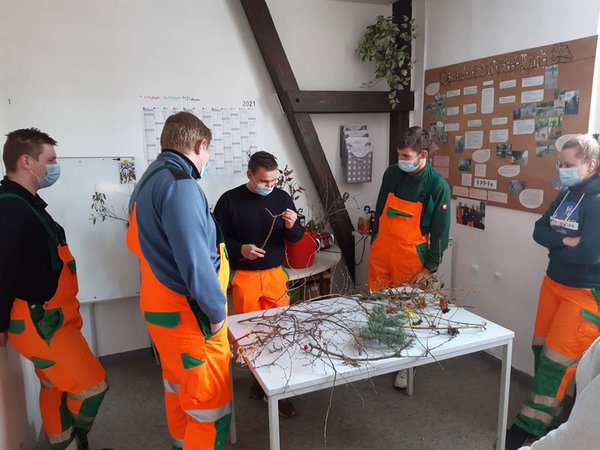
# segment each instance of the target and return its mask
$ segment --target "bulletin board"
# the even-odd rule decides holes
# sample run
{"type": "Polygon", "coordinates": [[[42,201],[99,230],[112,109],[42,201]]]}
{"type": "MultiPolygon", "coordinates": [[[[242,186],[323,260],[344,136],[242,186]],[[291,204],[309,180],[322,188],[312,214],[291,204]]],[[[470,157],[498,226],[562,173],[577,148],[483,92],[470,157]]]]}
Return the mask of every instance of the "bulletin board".
{"type": "Polygon", "coordinates": [[[135,186],[135,170],[134,159],[130,157],[66,157],[59,159],[61,170],[61,177],[54,185],[38,193],[48,204],[47,210],[56,221],[65,229],[67,241],[76,262],[79,290],[78,298],[81,303],[95,302],[138,295],[140,286],[139,260],[127,249],[126,242],[127,224],[120,220],[108,219],[94,223],[91,219],[92,196],[96,191],[106,195],[106,204],[117,217],[126,219],[130,196],[135,186]]]}
{"type": "Polygon", "coordinates": [[[574,135],[588,132],[589,114],[597,36],[584,38],[480,59],[428,70],[425,74],[425,85],[423,126],[431,131],[435,145],[432,160],[433,167],[447,179],[451,187],[453,197],[469,198],[487,202],[491,205],[533,212],[544,212],[556,195],[560,185],[556,168],[556,156],[563,143],[574,135]]]}

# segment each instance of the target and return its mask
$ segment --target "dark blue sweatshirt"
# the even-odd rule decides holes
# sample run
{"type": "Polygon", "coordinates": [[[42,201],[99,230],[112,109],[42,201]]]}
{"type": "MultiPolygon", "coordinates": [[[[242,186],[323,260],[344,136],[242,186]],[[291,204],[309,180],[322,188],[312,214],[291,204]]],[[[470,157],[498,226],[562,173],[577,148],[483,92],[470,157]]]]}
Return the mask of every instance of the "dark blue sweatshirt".
{"type": "Polygon", "coordinates": [[[547,273],[548,277],[557,282],[566,286],[582,288],[600,288],[600,175],[596,175],[578,185],[562,190],[543,216],[536,222],[533,237],[537,243],[549,249],[549,263],[547,273]],[[580,243],[575,247],[566,247],[561,240],[566,236],[580,236],[580,243]]]}
{"type": "Polygon", "coordinates": [[[206,196],[198,184],[199,174],[192,162],[185,156],[177,152],[167,150],[162,152],[148,168],[134,190],[129,208],[131,213],[135,201],[138,227],[138,236],[142,253],[149,264],[153,273],[162,284],[178,294],[193,298],[212,323],[218,323],[226,318],[226,298],[222,290],[217,276],[220,264],[220,257],[217,251],[217,241],[216,226],[211,214],[206,196]],[[158,171],[146,184],[144,179],[156,168],[164,165],[172,165],[178,168],[158,171]]]}

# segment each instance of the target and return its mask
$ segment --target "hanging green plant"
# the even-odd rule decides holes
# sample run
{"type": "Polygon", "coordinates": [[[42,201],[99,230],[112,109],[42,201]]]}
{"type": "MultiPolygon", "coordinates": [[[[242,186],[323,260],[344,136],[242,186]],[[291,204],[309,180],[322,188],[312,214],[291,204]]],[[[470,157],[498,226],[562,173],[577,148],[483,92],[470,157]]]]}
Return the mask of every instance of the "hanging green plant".
{"type": "Polygon", "coordinates": [[[362,87],[371,87],[383,80],[387,80],[390,90],[388,97],[391,105],[394,107],[398,104],[397,93],[410,87],[410,72],[415,61],[411,59],[409,48],[411,40],[417,37],[416,28],[414,20],[404,15],[401,24],[393,23],[393,17],[378,16],[375,24],[368,26],[366,31],[358,45],[356,52],[362,61],[375,62],[375,76],[371,81],[363,83],[362,87]]]}

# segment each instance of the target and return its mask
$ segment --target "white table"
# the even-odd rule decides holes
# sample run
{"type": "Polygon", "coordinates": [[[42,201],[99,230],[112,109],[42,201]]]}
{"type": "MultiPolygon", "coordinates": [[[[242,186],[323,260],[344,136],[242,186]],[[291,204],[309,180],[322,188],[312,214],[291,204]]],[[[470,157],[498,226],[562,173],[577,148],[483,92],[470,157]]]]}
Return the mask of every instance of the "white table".
{"type": "MultiPolygon", "coordinates": [[[[502,347],[502,365],[496,448],[504,450],[507,416],[513,332],[460,308],[452,307],[450,312],[441,317],[455,321],[478,324],[485,323],[485,329],[464,329],[453,339],[448,340],[448,336],[422,331],[417,332],[417,338],[411,347],[402,352],[403,357],[374,360],[356,367],[345,364],[340,359],[309,356],[300,344],[294,350],[288,346],[270,351],[264,351],[256,358],[246,350],[243,356],[251,371],[268,396],[268,407],[271,450],[280,449],[279,429],[278,400],[397,371],[497,347],[502,347]],[[431,350],[424,356],[425,347],[431,350]],[[277,365],[270,364],[277,359],[277,365]]],[[[255,339],[249,332],[260,327],[252,322],[239,322],[246,319],[261,316],[263,311],[229,316],[228,324],[231,343],[245,345],[255,339]]],[[[307,317],[301,308],[308,308],[320,311],[337,311],[342,315],[345,308],[354,310],[355,301],[342,298],[338,298],[305,303],[292,307],[290,311],[299,318],[307,317]]],[[[388,348],[374,345],[367,351],[370,358],[390,352],[388,348]]],[[[344,354],[351,354],[356,348],[338,333],[340,348],[344,347],[344,354]]],[[[359,326],[365,323],[365,319],[355,315],[347,320],[359,326]]],[[[265,314],[276,314],[285,307],[266,311],[265,314]]],[[[235,442],[235,422],[232,426],[232,442],[235,442]]]]}

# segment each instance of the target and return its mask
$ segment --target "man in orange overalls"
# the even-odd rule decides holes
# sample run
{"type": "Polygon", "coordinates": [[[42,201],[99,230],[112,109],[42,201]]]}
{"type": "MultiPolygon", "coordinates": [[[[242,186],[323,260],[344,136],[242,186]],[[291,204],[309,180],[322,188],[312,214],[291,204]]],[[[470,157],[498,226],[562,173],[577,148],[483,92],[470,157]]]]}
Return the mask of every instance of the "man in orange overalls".
{"type": "Polygon", "coordinates": [[[47,205],[37,194],[40,189],[50,186],[59,178],[60,173],[55,150],[56,141],[46,134],[32,128],[9,132],[3,151],[3,159],[7,173],[0,186],[0,306],[0,346],[4,346],[8,338],[16,350],[33,363],[41,383],[40,406],[43,424],[51,449],[62,450],[88,449],[87,436],[108,387],[104,369],[90,350],[81,332],[82,321],[76,296],[78,291],[75,261],[69,250],[63,228],[55,222],[45,209],[47,205]]]}
{"type": "Polygon", "coordinates": [[[198,183],[207,170],[211,132],[196,116],[186,112],[181,112],[167,118],[161,136],[162,152],[143,175],[133,193],[129,208],[130,222],[127,237],[127,246],[139,257],[142,281],[140,299],[142,313],[153,341],[161,357],[168,427],[174,449],[199,450],[223,449],[231,421],[231,394],[229,374],[230,349],[227,337],[226,316],[226,291],[229,278],[229,264],[221,233],[210,212],[208,202],[198,183]]]}
{"type": "MultiPolygon", "coordinates": [[[[371,291],[379,290],[404,284],[421,284],[435,272],[440,264],[443,253],[448,246],[451,195],[448,182],[427,162],[432,143],[430,133],[420,127],[411,127],[399,141],[397,147],[399,163],[389,167],[384,174],[377,202],[375,222],[372,232],[373,237],[368,270],[368,286],[371,291]]],[[[406,388],[406,371],[400,371],[394,385],[400,389],[406,388]]]]}
{"type": "MultiPolygon", "coordinates": [[[[249,158],[247,172],[248,182],[224,193],[217,202],[214,210],[216,219],[222,227],[227,246],[231,253],[231,265],[232,271],[231,282],[233,303],[236,314],[251,312],[290,305],[287,293],[288,276],[283,266],[285,255],[284,241],[297,242],[302,238],[304,231],[298,220],[296,209],[293,200],[287,192],[275,187],[279,172],[276,156],[264,151],[257,151],[249,158]]],[[[279,414],[284,417],[293,417],[297,414],[290,399],[281,399],[279,403],[279,414]]],[[[265,395],[259,383],[255,381],[251,389],[250,398],[262,401],[265,395]]]]}

